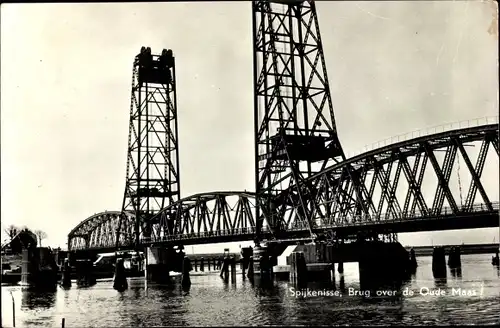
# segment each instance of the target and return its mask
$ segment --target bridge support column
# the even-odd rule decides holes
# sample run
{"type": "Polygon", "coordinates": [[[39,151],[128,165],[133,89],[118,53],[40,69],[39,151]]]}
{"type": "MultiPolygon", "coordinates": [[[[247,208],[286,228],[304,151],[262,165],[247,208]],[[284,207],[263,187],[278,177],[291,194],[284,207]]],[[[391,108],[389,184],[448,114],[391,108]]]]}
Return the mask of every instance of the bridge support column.
{"type": "Polygon", "coordinates": [[[250,262],[250,258],[253,254],[253,250],[252,247],[245,247],[241,249],[241,263],[242,275],[245,276],[245,273],[246,271],[249,267],[250,262]]]}
{"type": "Polygon", "coordinates": [[[410,269],[412,274],[416,272],[416,269],[418,265],[417,262],[415,252],[413,248],[411,248],[410,253],[410,269]]]}
{"type": "Polygon", "coordinates": [[[77,286],[82,287],[86,287],[95,285],[96,281],[93,270],[93,262],[89,259],[80,259],[76,261],[76,266],[75,264],[76,274],[77,286]]]}
{"type": "Polygon", "coordinates": [[[386,243],[378,241],[372,242],[363,242],[359,244],[360,250],[359,263],[360,285],[362,290],[371,290],[385,287],[389,287],[395,289],[399,288],[404,280],[409,277],[409,254],[400,243],[386,243]]]}
{"type": "Polygon", "coordinates": [[[448,265],[451,269],[455,269],[461,267],[461,251],[460,247],[452,247],[450,250],[448,257],[448,265]]]}
{"type": "Polygon", "coordinates": [[[183,288],[189,288],[191,285],[190,274],[190,270],[191,272],[193,268],[192,267],[190,259],[186,256],[185,255],[183,262],[182,275],[182,279],[181,284],[183,288]]]}
{"type": "Polygon", "coordinates": [[[222,267],[220,273],[220,277],[226,280],[228,279],[229,275],[230,260],[229,257],[225,256],[223,262],[222,267]]]}
{"type": "Polygon", "coordinates": [[[200,262],[200,271],[203,272],[204,272],[204,259],[205,258],[201,257],[200,262]]]}
{"type": "Polygon", "coordinates": [[[307,282],[307,266],[304,254],[303,252],[292,252],[290,256],[290,270],[289,279],[292,284],[298,285],[302,285],[307,282]]]}
{"type": "Polygon", "coordinates": [[[146,280],[157,283],[170,283],[170,273],[169,275],[170,267],[168,261],[173,259],[169,259],[169,256],[172,250],[159,247],[147,247],[146,252],[147,261],[146,259],[147,266],[146,270],[147,274],[146,280]]]}
{"type": "Polygon", "coordinates": [[[273,264],[267,247],[261,246],[256,246],[253,250],[253,274],[259,276],[263,280],[271,280],[273,276],[273,264]]]}
{"type": "Polygon", "coordinates": [[[343,262],[339,262],[338,265],[338,272],[339,274],[343,274],[344,272],[344,266],[343,262]]]}
{"type": "Polygon", "coordinates": [[[113,284],[113,288],[118,291],[121,292],[127,289],[128,287],[128,283],[126,277],[123,259],[117,259],[116,262],[114,279],[113,284]]]}
{"type": "Polygon", "coordinates": [[[236,259],[233,257],[231,257],[230,260],[230,264],[231,276],[233,280],[234,280],[236,273],[236,259]]]}
{"type": "Polygon", "coordinates": [[[65,288],[70,288],[71,286],[71,267],[69,262],[69,258],[66,258],[64,261],[62,275],[62,279],[61,286],[65,288]]]}
{"type": "Polygon", "coordinates": [[[442,247],[435,247],[433,251],[432,262],[432,269],[434,278],[446,278],[447,272],[446,266],[445,249],[442,247]]]}

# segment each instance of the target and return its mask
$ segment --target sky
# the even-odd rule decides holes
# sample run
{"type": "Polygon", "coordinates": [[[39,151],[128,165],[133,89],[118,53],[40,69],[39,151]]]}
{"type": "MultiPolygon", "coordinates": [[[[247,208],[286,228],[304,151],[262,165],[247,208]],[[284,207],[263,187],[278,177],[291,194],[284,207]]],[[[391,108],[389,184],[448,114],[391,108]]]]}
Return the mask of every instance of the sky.
{"type": "MultiPolygon", "coordinates": [[[[174,50],[177,68],[181,191],[182,196],[217,190],[254,190],[251,10],[249,2],[195,2],[191,3],[7,4],[1,5],[1,215],[3,240],[5,227],[13,223],[43,230],[49,235],[44,244],[64,247],[68,232],[85,218],[102,211],[120,209],[124,191],[132,63],[141,46],[150,46],[155,53],[166,47],[174,50]]],[[[497,9],[494,1],[463,1],[333,2],[317,2],[318,15],[339,137],[347,154],[361,150],[365,145],[397,135],[442,124],[498,115],[498,36],[495,19],[497,9]]],[[[499,242],[497,229],[490,229],[412,234],[399,237],[403,244],[425,245],[440,243],[499,242]]],[[[491,186],[498,191],[498,167],[484,173],[492,175],[491,186]]]]}

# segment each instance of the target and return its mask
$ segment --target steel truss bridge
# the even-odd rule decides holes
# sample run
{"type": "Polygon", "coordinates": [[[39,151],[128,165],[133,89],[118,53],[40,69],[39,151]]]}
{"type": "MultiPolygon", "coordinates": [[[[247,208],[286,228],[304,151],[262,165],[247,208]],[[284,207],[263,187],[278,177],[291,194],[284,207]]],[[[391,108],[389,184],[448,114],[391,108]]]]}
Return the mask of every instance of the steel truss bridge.
{"type": "MultiPolygon", "coordinates": [[[[315,234],[323,234],[329,238],[332,233],[356,233],[364,229],[397,232],[406,232],[488,227],[497,227],[499,223],[499,202],[491,200],[484,185],[486,178],[481,176],[487,160],[492,161],[498,168],[498,124],[489,124],[443,132],[396,143],[361,154],[331,167],[312,177],[317,188],[315,195],[320,206],[315,214],[315,234]],[[357,202],[354,196],[353,179],[349,171],[358,175],[363,182],[362,192],[368,196],[368,212],[360,215],[355,212],[357,202]],[[450,178],[461,162],[462,180],[470,181],[467,185],[451,184],[450,178]],[[476,147],[469,146],[480,146],[474,160],[470,154],[476,147]]],[[[151,237],[146,240],[141,238],[144,243],[151,244],[182,243],[187,244],[196,244],[251,240],[255,239],[256,219],[256,202],[254,193],[229,191],[198,194],[184,198],[168,206],[158,213],[151,237]],[[175,213],[175,226],[169,228],[171,213],[175,213]]],[[[70,249],[112,249],[116,243],[116,233],[122,213],[117,211],[96,214],[82,222],[69,233],[70,249]]],[[[288,237],[308,237],[309,231],[297,218],[297,207],[287,206],[286,215],[281,219],[288,237]]],[[[134,245],[135,219],[133,214],[127,212],[120,245],[134,245]]],[[[274,238],[266,221],[263,231],[269,238],[274,238]]]]}
{"type": "Polygon", "coordinates": [[[122,209],[114,211],[98,213],[82,221],[68,235],[68,249],[73,250],[113,250],[117,248],[139,248],[149,245],[183,245],[252,240],[256,241],[321,240],[331,243],[352,238],[395,238],[396,233],[407,232],[492,227],[499,227],[498,162],[498,119],[400,141],[348,158],[345,154],[337,134],[318,19],[314,0],[253,0],[252,15],[254,74],[255,192],[221,191],[181,197],[178,147],[176,69],[173,51],[164,49],[160,55],[153,55],[150,48],[143,47],[134,60],[133,66],[126,178],[122,209]]]}

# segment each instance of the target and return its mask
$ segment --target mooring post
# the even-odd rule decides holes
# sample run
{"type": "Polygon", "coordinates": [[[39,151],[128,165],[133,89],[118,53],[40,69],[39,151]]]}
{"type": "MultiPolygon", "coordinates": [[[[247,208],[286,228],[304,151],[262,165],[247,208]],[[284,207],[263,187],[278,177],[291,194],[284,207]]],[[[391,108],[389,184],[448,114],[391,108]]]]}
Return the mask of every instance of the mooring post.
{"type": "Polygon", "coordinates": [[[62,318],[61,324],[61,328],[65,328],[65,318],[62,318]]]}
{"type": "Polygon", "coordinates": [[[195,257],[194,262],[194,268],[195,272],[199,271],[197,269],[197,260],[195,257]]]}
{"type": "Polygon", "coordinates": [[[69,263],[69,258],[65,258],[67,259],[64,259],[63,269],[62,276],[62,287],[66,287],[67,288],[71,287],[71,267],[69,263]]]}
{"type": "Polygon", "coordinates": [[[208,272],[211,271],[211,259],[209,259],[211,258],[207,259],[208,272]]]}
{"type": "Polygon", "coordinates": [[[203,272],[204,272],[204,259],[205,258],[201,257],[200,262],[200,271],[203,272]]]}
{"type": "Polygon", "coordinates": [[[12,304],[13,316],[13,327],[17,327],[15,325],[15,301],[11,290],[10,292],[12,300],[12,304]]]}
{"type": "Polygon", "coordinates": [[[434,278],[446,278],[446,266],[445,251],[443,247],[435,247],[433,251],[432,262],[432,269],[434,278]]]}
{"type": "Polygon", "coordinates": [[[192,272],[192,267],[190,259],[186,256],[185,256],[183,261],[182,272],[182,279],[181,283],[183,287],[187,287],[191,286],[190,273],[191,270],[192,272]]]}
{"type": "Polygon", "coordinates": [[[343,262],[339,262],[338,265],[338,272],[339,274],[343,274],[344,272],[344,266],[343,262]]]}
{"type": "Polygon", "coordinates": [[[127,289],[128,288],[128,284],[125,272],[123,261],[123,259],[117,259],[116,263],[114,280],[113,284],[113,288],[118,291],[121,292],[127,289]]]}

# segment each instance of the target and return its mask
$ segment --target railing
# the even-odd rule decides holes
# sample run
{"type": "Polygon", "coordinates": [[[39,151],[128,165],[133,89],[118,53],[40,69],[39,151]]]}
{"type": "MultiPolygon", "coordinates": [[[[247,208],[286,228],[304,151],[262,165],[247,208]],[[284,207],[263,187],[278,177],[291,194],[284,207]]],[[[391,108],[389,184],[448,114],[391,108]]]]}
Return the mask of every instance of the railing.
{"type": "Polygon", "coordinates": [[[417,130],[407,133],[395,136],[367,145],[361,150],[355,151],[349,154],[349,158],[359,155],[363,153],[390,145],[399,142],[407,141],[412,139],[430,135],[463,128],[467,128],[490,124],[499,124],[499,116],[489,116],[487,117],[479,118],[439,125],[433,127],[417,130]]]}
{"type": "MultiPolygon", "coordinates": [[[[489,212],[488,207],[483,203],[479,204],[474,204],[471,209],[466,211],[462,206],[457,214],[449,207],[443,207],[439,213],[435,213],[431,212],[426,214],[419,211],[409,213],[405,216],[395,216],[385,213],[377,216],[363,215],[352,217],[343,217],[344,223],[338,224],[321,224],[312,229],[322,229],[369,225],[374,224],[383,224],[410,221],[415,221],[427,218],[434,218],[436,221],[443,217],[447,217],[473,213],[489,212]]],[[[197,233],[185,234],[179,234],[164,236],[157,238],[145,238],[141,239],[141,244],[151,244],[174,241],[187,240],[193,240],[207,238],[212,238],[228,236],[242,236],[255,234],[255,227],[246,227],[248,228],[227,229],[209,232],[205,231],[197,233]]],[[[295,228],[289,228],[286,230],[290,232],[305,231],[309,229],[306,227],[297,227],[295,228]]],[[[500,211],[500,202],[492,202],[491,204],[494,211],[500,211]]],[[[261,230],[262,234],[267,234],[271,231],[265,225],[261,230]]],[[[121,247],[132,246],[134,241],[126,242],[120,244],[121,247]]]]}

